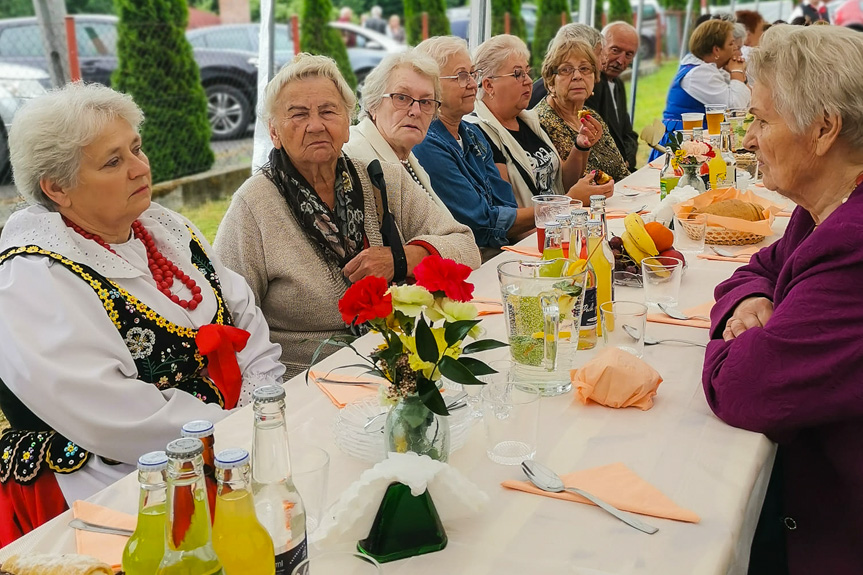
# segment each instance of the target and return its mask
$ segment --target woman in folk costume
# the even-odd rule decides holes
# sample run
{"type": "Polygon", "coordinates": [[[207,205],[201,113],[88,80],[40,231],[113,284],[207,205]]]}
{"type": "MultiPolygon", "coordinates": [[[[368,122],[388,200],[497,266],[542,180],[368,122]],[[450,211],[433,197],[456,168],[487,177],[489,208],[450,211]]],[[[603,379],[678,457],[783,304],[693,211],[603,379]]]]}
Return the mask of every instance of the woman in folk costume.
{"type": "Polygon", "coordinates": [[[132,471],[139,455],[162,448],[178,435],[182,424],[193,419],[221,420],[231,409],[248,401],[255,386],[281,381],[280,347],[270,342],[268,327],[244,279],[223,266],[199,231],[184,217],[151,202],[151,173],[138,130],[144,115],[131,98],[100,85],[75,83],[30,101],[18,113],[9,138],[16,187],[32,205],[11,215],[0,238],[0,405],[12,426],[0,438],[0,544],[6,544],[65,510],[68,502],[86,498],[132,471]]]}

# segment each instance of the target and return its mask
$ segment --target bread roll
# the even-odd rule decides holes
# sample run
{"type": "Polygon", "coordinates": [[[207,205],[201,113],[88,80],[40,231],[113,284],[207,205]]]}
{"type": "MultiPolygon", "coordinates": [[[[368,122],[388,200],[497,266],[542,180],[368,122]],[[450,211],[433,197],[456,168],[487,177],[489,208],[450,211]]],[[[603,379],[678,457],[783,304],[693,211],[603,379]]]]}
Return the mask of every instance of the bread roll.
{"type": "Polygon", "coordinates": [[[579,119],[583,119],[585,117],[590,115],[590,114],[587,110],[583,109],[578,112],[578,117],[579,119]]]}
{"type": "Polygon", "coordinates": [[[709,205],[699,210],[695,210],[694,213],[702,213],[734,218],[750,221],[757,221],[765,219],[763,213],[762,207],[757,204],[736,199],[726,200],[709,205]]]}
{"type": "Polygon", "coordinates": [[[74,554],[59,555],[53,554],[29,554],[25,555],[13,555],[3,563],[2,569],[14,575],[113,575],[113,569],[108,565],[91,556],[74,554]]]}
{"type": "Polygon", "coordinates": [[[594,175],[594,182],[598,185],[604,184],[611,180],[611,177],[607,174],[600,170],[596,170],[596,172],[594,175]]]}

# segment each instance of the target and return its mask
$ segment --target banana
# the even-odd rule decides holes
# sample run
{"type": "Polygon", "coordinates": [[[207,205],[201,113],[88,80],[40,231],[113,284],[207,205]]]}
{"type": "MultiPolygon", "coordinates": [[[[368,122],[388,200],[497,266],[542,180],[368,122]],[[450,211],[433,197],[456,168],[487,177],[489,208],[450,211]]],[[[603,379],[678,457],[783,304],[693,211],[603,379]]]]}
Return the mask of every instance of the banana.
{"type": "Polygon", "coordinates": [[[621,238],[623,242],[623,246],[626,252],[635,263],[640,266],[643,259],[651,256],[651,255],[642,250],[633,238],[629,231],[625,231],[622,235],[621,238]]]}
{"type": "Polygon", "coordinates": [[[624,220],[626,231],[630,233],[631,238],[638,247],[649,256],[657,256],[659,252],[654,242],[646,230],[643,220],[638,213],[633,212],[628,214],[624,220]]]}

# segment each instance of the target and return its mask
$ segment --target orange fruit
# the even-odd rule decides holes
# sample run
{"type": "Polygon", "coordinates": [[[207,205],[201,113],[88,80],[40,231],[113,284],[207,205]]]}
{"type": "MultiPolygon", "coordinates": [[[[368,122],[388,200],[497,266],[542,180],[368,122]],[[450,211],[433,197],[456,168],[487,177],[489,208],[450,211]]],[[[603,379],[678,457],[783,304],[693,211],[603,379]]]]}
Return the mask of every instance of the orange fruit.
{"type": "Polygon", "coordinates": [[[644,227],[648,234],[654,242],[658,251],[661,252],[670,249],[673,244],[674,234],[669,228],[658,222],[647,222],[644,227]]]}

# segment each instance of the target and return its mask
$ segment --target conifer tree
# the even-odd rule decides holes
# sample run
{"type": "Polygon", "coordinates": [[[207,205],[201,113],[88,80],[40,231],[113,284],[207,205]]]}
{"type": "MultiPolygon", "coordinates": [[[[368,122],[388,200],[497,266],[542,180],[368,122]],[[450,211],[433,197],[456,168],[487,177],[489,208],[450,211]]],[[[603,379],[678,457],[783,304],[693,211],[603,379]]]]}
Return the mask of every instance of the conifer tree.
{"type": "Polygon", "coordinates": [[[150,161],[153,183],[208,170],[214,162],[214,155],[210,147],[211,132],[207,116],[207,103],[198,68],[190,45],[185,36],[188,17],[188,9],[185,0],[114,0],[119,19],[117,31],[117,46],[118,66],[112,77],[112,87],[132,96],[146,116],[141,128],[143,147],[150,161]]]}
{"type": "Polygon", "coordinates": [[[404,25],[407,37],[407,44],[416,45],[422,41],[422,15],[425,11],[428,15],[428,29],[429,37],[447,35],[451,34],[449,22],[446,13],[446,0],[404,0],[404,25]]]}
{"type": "Polygon", "coordinates": [[[608,22],[623,21],[632,24],[633,20],[632,16],[633,10],[629,0],[610,0],[608,22]]]}
{"type": "Polygon", "coordinates": [[[302,11],[300,18],[300,44],[301,50],[312,54],[325,55],[334,59],[344,78],[354,90],[357,85],[357,80],[350,65],[345,44],[340,31],[328,25],[333,13],[333,5],[331,0],[303,0],[302,11]]]}
{"type": "Polygon", "coordinates": [[[492,0],[491,4],[492,14],[491,18],[492,24],[492,35],[502,34],[505,33],[505,13],[510,13],[510,34],[518,36],[527,43],[526,27],[523,19],[521,16],[521,0],[492,0]]]}
{"type": "Polygon", "coordinates": [[[567,0],[538,0],[537,20],[531,53],[533,66],[536,78],[540,76],[542,63],[547,51],[548,45],[562,25],[561,13],[565,15],[566,22],[570,22],[567,0]]]}

